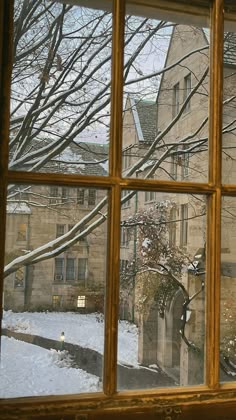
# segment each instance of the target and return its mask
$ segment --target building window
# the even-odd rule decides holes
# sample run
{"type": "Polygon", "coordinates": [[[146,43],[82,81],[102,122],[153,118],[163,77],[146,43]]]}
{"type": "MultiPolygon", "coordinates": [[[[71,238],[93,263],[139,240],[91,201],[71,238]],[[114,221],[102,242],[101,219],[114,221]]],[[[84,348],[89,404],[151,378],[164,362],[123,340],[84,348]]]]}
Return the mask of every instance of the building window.
{"type": "Polygon", "coordinates": [[[18,223],[17,232],[17,241],[26,241],[27,239],[27,224],[25,223],[20,223],[19,225],[18,223]]]}
{"type": "MultiPolygon", "coordinates": [[[[131,207],[130,206],[131,201],[130,199],[126,199],[126,200],[122,205],[123,210],[125,208],[131,207]]],[[[127,196],[127,194],[131,191],[125,190],[127,191],[122,190],[121,195],[121,199],[122,199],[127,196]]]]}
{"type": "Polygon", "coordinates": [[[64,280],[64,258],[55,258],[55,264],[54,281],[56,282],[60,282],[64,280]]]}
{"type": "Polygon", "coordinates": [[[85,190],[83,188],[79,188],[78,190],[77,188],[77,204],[82,205],[84,205],[85,201],[85,190]]]}
{"type": "Polygon", "coordinates": [[[65,226],[67,225],[63,224],[57,224],[56,227],[56,236],[57,238],[63,235],[64,235],[65,231],[65,226]]]}
{"type": "Polygon", "coordinates": [[[68,200],[69,196],[69,191],[68,187],[62,187],[61,195],[62,201],[62,202],[66,202],[68,200]]]}
{"type": "Polygon", "coordinates": [[[25,282],[25,267],[20,267],[15,273],[14,284],[14,288],[24,288],[25,282]]]}
{"type": "Polygon", "coordinates": [[[129,245],[129,233],[127,228],[122,226],[121,229],[121,239],[120,243],[121,247],[128,247],[129,245]]]}
{"type": "Polygon", "coordinates": [[[78,261],[78,279],[79,281],[83,281],[86,280],[87,276],[87,269],[88,259],[86,258],[79,258],[78,261]]]}
{"type": "Polygon", "coordinates": [[[131,159],[131,152],[132,150],[130,146],[129,148],[128,148],[124,150],[123,149],[122,156],[122,166],[123,170],[128,169],[131,165],[132,160],[131,159]]]}
{"type": "Polygon", "coordinates": [[[172,155],[171,158],[171,162],[170,175],[172,180],[177,180],[177,175],[178,171],[177,173],[178,156],[176,155],[172,155]]]}
{"type": "Polygon", "coordinates": [[[96,190],[94,189],[89,189],[88,192],[88,204],[89,206],[94,205],[95,205],[96,201],[96,190]]]}
{"type": "MultiPolygon", "coordinates": [[[[185,101],[188,97],[191,92],[191,73],[184,78],[184,92],[183,101],[185,101]]],[[[190,103],[191,101],[189,100],[185,107],[184,112],[188,112],[190,109],[190,103]]]]}
{"type": "Polygon", "coordinates": [[[179,94],[180,90],[179,88],[179,84],[178,82],[175,86],[174,84],[173,91],[173,117],[175,117],[179,112],[179,94]]]}
{"type": "Polygon", "coordinates": [[[73,258],[69,258],[69,256],[66,260],[66,279],[67,281],[71,281],[75,280],[75,259],[73,258]]]}
{"type": "Polygon", "coordinates": [[[176,210],[175,208],[171,208],[170,213],[169,234],[169,243],[172,247],[176,245],[176,210]]]}
{"type": "Polygon", "coordinates": [[[155,191],[145,191],[145,202],[150,202],[155,201],[155,191]]]}
{"type": "Polygon", "coordinates": [[[78,296],[77,301],[77,308],[84,308],[86,305],[86,297],[84,295],[80,296],[82,295],[78,296]]]}
{"type": "Polygon", "coordinates": [[[50,193],[49,204],[54,204],[58,203],[59,192],[59,188],[55,186],[51,186],[50,188],[50,192],[48,193],[50,193]]]}
{"type": "Polygon", "coordinates": [[[77,191],[77,204],[84,206],[92,206],[96,204],[96,189],[90,188],[89,189],[79,188],[77,191]]]}
{"type": "MultiPolygon", "coordinates": [[[[189,153],[185,152],[184,152],[182,156],[181,162],[182,164],[181,170],[182,178],[183,179],[187,178],[189,174],[189,153]]],[[[183,146],[183,150],[185,150],[189,147],[187,145],[185,146],[183,146]]]]}
{"type": "Polygon", "coordinates": [[[62,300],[62,296],[60,295],[53,295],[52,298],[52,305],[54,309],[59,309],[61,306],[62,300]]]}
{"type": "Polygon", "coordinates": [[[128,260],[121,259],[120,262],[120,272],[125,272],[127,270],[128,264],[128,260]]]}
{"type": "Polygon", "coordinates": [[[185,246],[187,245],[188,237],[188,204],[182,204],[181,207],[181,213],[180,232],[180,246],[185,246]]]}

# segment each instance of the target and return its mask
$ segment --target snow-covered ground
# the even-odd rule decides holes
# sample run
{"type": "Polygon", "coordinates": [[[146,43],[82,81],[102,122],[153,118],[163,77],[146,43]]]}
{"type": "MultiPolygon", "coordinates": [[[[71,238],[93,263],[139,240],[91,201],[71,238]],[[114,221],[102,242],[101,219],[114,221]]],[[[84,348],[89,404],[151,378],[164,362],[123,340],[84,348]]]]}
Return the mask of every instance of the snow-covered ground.
{"type": "MultiPolygon", "coordinates": [[[[38,313],[34,312],[14,313],[11,311],[4,311],[2,328],[7,328],[19,332],[23,332],[57,340],[60,340],[61,332],[64,332],[66,342],[75,344],[98,351],[103,354],[104,344],[104,327],[103,316],[97,313],[87,314],[82,314],[70,312],[42,312],[38,313]]],[[[138,353],[138,331],[135,325],[125,321],[119,321],[119,328],[118,351],[118,357],[119,363],[132,365],[138,367],[137,357],[138,353]]]]}
{"type": "Polygon", "coordinates": [[[99,382],[99,378],[80,369],[75,369],[70,366],[70,359],[66,352],[59,352],[55,350],[46,350],[34,345],[25,343],[12,338],[2,337],[2,348],[0,372],[0,398],[11,398],[27,396],[52,395],[60,394],[88,392],[95,392],[101,390],[101,385],[99,382]]]}
{"type": "MultiPolygon", "coordinates": [[[[36,395],[47,395],[86,392],[93,392],[101,389],[99,378],[80,369],[72,368],[71,361],[66,352],[59,352],[55,350],[48,350],[10,338],[2,337],[2,345],[0,375],[0,398],[36,395]]],[[[104,322],[101,314],[55,313],[48,312],[44,313],[14,313],[10,311],[4,311],[2,327],[17,331],[59,340],[62,330],[65,335],[65,341],[103,353],[104,343],[104,322]]],[[[118,357],[119,363],[131,365],[137,367],[138,341],[137,326],[122,320],[119,324],[118,357]]]]}

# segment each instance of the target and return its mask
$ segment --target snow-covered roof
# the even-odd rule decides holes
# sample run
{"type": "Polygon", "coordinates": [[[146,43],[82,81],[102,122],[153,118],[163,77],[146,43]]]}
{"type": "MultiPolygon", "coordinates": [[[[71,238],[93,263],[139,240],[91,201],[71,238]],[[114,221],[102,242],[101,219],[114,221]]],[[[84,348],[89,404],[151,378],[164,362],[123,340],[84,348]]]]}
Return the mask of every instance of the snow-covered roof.
{"type": "Polygon", "coordinates": [[[31,210],[28,204],[24,202],[12,202],[8,201],[7,206],[7,214],[31,214],[31,210]]]}

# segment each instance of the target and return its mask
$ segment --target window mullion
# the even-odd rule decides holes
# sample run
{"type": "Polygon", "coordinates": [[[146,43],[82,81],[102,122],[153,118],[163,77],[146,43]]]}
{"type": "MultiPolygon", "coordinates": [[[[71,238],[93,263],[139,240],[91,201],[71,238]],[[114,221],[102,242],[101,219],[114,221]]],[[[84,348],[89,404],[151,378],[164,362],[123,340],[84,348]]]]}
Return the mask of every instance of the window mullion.
{"type": "Polygon", "coordinates": [[[117,378],[117,334],[118,318],[119,296],[119,270],[120,230],[120,186],[122,159],[122,120],[123,98],[123,68],[124,34],[125,8],[125,0],[114,0],[113,5],[113,28],[112,53],[111,116],[110,141],[109,164],[109,175],[117,180],[111,189],[109,197],[109,219],[108,223],[109,229],[108,233],[107,272],[106,302],[105,319],[105,337],[104,360],[104,391],[107,395],[111,395],[116,392],[117,378]]]}
{"type": "Polygon", "coordinates": [[[13,19],[13,1],[9,0],[0,1],[0,83],[0,162],[0,217],[1,221],[0,226],[0,324],[1,326],[2,309],[3,277],[4,261],[5,239],[6,211],[7,172],[8,170],[8,150],[9,128],[10,93],[12,58],[13,19]]]}
{"type": "Polygon", "coordinates": [[[220,326],[220,281],[221,229],[221,155],[222,133],[222,102],[223,80],[223,51],[224,27],[223,14],[224,0],[215,0],[213,4],[211,18],[211,32],[210,91],[209,153],[209,181],[215,188],[215,193],[209,198],[208,219],[207,268],[207,309],[206,332],[206,380],[207,384],[210,388],[215,389],[219,387],[219,348],[220,326]]]}

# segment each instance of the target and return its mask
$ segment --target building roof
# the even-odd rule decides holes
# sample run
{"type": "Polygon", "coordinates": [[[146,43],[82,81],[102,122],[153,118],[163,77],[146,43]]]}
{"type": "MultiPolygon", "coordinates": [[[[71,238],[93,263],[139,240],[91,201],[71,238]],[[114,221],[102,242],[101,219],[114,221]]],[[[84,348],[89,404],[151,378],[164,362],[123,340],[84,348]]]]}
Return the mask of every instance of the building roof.
{"type": "Polygon", "coordinates": [[[138,135],[139,141],[149,142],[153,142],[156,136],[157,132],[157,106],[156,101],[153,101],[144,99],[140,99],[130,96],[131,108],[133,115],[136,128],[138,135]]]}
{"type": "Polygon", "coordinates": [[[236,65],[236,33],[228,32],[226,34],[225,32],[224,43],[224,63],[227,65],[236,65]]]}
{"type": "MultiPolygon", "coordinates": [[[[59,154],[45,164],[41,171],[49,173],[74,173],[86,175],[97,175],[103,176],[107,175],[108,169],[108,161],[109,145],[96,143],[78,142],[74,141],[59,154]]],[[[49,140],[45,139],[35,140],[32,149],[37,150],[49,144],[49,140]]],[[[18,169],[25,169],[25,167],[18,169]]]]}
{"type": "MultiPolygon", "coordinates": [[[[224,35],[224,63],[227,67],[227,65],[231,65],[235,66],[236,64],[236,33],[232,32],[225,32],[224,35]]],[[[203,28],[203,32],[208,43],[210,43],[210,30],[207,28],[203,28]]]]}

